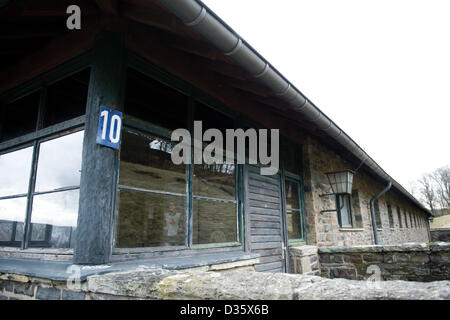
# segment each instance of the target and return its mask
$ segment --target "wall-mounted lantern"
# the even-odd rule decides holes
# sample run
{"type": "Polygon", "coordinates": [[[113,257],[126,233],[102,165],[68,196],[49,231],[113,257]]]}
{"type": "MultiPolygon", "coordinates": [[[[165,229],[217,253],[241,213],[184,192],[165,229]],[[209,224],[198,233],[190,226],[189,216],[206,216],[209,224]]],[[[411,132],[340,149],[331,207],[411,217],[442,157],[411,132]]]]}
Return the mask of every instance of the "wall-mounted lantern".
{"type": "MultiPolygon", "coordinates": [[[[319,197],[333,195],[347,194],[351,194],[352,190],[353,178],[354,172],[350,170],[345,170],[343,171],[326,173],[328,180],[332,190],[332,193],[319,195],[321,196],[319,197]]],[[[320,212],[326,212],[337,211],[341,209],[335,208],[337,209],[323,210],[320,212]]]]}

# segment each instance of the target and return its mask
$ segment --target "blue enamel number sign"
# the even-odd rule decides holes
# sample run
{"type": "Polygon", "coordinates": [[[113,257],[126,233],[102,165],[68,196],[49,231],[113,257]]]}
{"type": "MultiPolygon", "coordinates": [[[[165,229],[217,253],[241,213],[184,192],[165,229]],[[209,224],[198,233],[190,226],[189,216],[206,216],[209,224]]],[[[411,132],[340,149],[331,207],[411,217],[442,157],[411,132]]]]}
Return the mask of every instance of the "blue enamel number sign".
{"type": "Polygon", "coordinates": [[[96,140],[97,144],[103,145],[109,147],[116,149],[119,149],[121,133],[122,123],[122,114],[120,111],[114,110],[103,105],[100,105],[100,113],[97,134],[96,140]]]}

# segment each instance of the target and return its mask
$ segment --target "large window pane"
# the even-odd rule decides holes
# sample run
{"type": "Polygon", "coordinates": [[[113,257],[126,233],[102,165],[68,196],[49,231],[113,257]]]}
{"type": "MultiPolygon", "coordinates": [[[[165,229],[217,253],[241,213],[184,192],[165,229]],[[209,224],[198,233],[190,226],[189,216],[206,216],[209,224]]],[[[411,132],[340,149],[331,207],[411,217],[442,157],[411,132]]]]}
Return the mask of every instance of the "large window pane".
{"type": "Polygon", "coordinates": [[[44,121],[44,127],[56,124],[85,114],[86,105],[90,72],[90,68],[85,70],[57,82],[47,87],[44,121]]]}
{"type": "Polygon", "coordinates": [[[20,150],[1,155],[0,156],[0,197],[4,196],[20,194],[24,194],[28,192],[28,188],[30,176],[30,172],[32,160],[32,147],[28,147],[20,150]]]}
{"type": "Polygon", "coordinates": [[[282,161],[284,170],[285,170],[293,174],[299,175],[300,169],[299,170],[300,165],[300,161],[298,149],[295,145],[285,145],[282,151],[282,161]]]}
{"type": "Polygon", "coordinates": [[[173,145],[171,142],[150,136],[146,136],[130,132],[124,131],[122,135],[122,139],[120,155],[120,173],[119,184],[124,185],[149,189],[154,190],[160,190],[181,193],[186,193],[186,165],[175,165],[171,159],[171,153],[173,145]]]}
{"type": "Polygon", "coordinates": [[[195,199],[193,201],[193,244],[223,243],[228,242],[237,242],[237,224],[236,203],[220,202],[207,200],[195,199]]]}
{"type": "Polygon", "coordinates": [[[234,200],[236,199],[236,181],[235,176],[236,166],[233,164],[218,164],[210,165],[205,164],[201,165],[193,165],[193,191],[194,195],[214,198],[234,200]]]}
{"type": "Polygon", "coordinates": [[[14,245],[14,241],[22,242],[23,236],[23,224],[25,220],[25,216],[27,200],[26,197],[19,198],[0,200],[0,245],[14,245]]]}
{"type": "Polygon", "coordinates": [[[30,246],[34,246],[58,248],[65,248],[72,247],[74,238],[74,234],[77,224],[79,196],[79,190],[67,191],[33,196],[33,207],[31,219],[31,239],[30,246]]]}
{"type": "Polygon", "coordinates": [[[1,126],[0,137],[0,141],[4,141],[24,135],[36,131],[40,95],[40,91],[38,91],[15,101],[9,104],[2,106],[2,110],[0,110],[0,122],[1,126]]]}
{"type": "Polygon", "coordinates": [[[132,69],[128,69],[127,74],[127,82],[124,109],[125,113],[134,117],[168,129],[187,128],[187,111],[188,101],[187,96],[170,87],[139,72],[132,69]]]}
{"type": "Polygon", "coordinates": [[[287,210],[286,213],[287,219],[288,239],[302,239],[300,215],[300,211],[296,210],[287,210]]]}
{"type": "Polygon", "coordinates": [[[176,196],[120,190],[119,193],[119,206],[116,245],[117,248],[171,246],[184,245],[186,234],[185,230],[186,218],[186,198],[181,196],[176,196]]]}
{"type": "Polygon", "coordinates": [[[79,185],[80,181],[81,160],[82,154],[82,147],[84,134],[83,130],[75,133],[41,143],[40,146],[36,184],[35,191],[48,191],[63,187],[79,185]]]}

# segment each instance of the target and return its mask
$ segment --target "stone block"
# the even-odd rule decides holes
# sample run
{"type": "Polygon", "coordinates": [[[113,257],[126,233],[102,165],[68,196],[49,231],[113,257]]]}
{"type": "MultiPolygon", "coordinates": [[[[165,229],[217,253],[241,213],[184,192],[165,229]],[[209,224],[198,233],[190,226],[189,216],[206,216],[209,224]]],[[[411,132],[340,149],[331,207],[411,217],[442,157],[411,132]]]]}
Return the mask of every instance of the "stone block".
{"type": "Polygon", "coordinates": [[[360,254],[346,254],[342,256],[344,257],[343,258],[345,263],[358,264],[362,264],[363,262],[363,260],[360,254]]]}
{"type": "Polygon", "coordinates": [[[394,263],[402,263],[409,262],[410,260],[410,255],[407,253],[395,253],[394,258],[394,263]]]}
{"type": "Polygon", "coordinates": [[[371,254],[364,254],[363,257],[364,262],[369,263],[380,263],[384,261],[383,255],[379,253],[373,253],[371,254]]]}
{"type": "Polygon", "coordinates": [[[79,292],[67,290],[63,290],[62,293],[62,300],[85,300],[86,296],[87,295],[83,292],[79,292]]]}
{"type": "Polygon", "coordinates": [[[14,286],[14,293],[26,295],[31,297],[32,296],[34,295],[34,286],[30,283],[16,283],[14,286]]]}
{"type": "Polygon", "coordinates": [[[7,281],[4,283],[4,287],[5,291],[12,292],[13,292],[13,282],[7,281]]]}
{"type": "Polygon", "coordinates": [[[60,300],[60,291],[62,290],[55,288],[51,287],[47,288],[43,287],[38,287],[36,293],[36,298],[40,300],[60,300]]]}
{"type": "Polygon", "coordinates": [[[0,294],[0,300],[8,300],[8,297],[0,294]]]}

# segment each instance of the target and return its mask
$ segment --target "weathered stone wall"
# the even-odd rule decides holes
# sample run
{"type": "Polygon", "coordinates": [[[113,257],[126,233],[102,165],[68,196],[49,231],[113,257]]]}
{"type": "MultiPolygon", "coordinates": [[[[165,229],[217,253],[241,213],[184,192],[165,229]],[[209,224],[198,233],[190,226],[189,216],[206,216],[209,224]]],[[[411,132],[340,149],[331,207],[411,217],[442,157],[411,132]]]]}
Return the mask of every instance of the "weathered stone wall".
{"type": "MultiPolygon", "coordinates": [[[[374,244],[369,203],[371,198],[382,190],[385,186],[361,169],[354,176],[352,201],[353,228],[349,229],[339,228],[337,212],[320,212],[324,210],[336,208],[335,196],[320,197],[321,194],[326,194],[331,192],[329,184],[325,173],[347,169],[355,169],[355,165],[350,163],[334,152],[309,136],[303,145],[303,161],[305,188],[305,200],[307,235],[308,244],[316,244],[320,246],[345,246],[369,244],[374,244]]],[[[378,229],[378,236],[380,244],[398,244],[408,242],[429,242],[428,235],[426,214],[405,197],[392,189],[378,199],[382,227],[378,229]],[[392,207],[392,220],[389,219],[388,204],[392,207]],[[400,215],[401,223],[399,220],[398,209],[400,209],[400,215]],[[411,226],[411,217],[413,222],[411,226]]]]}
{"type": "Polygon", "coordinates": [[[320,266],[319,261],[318,250],[317,246],[303,245],[305,246],[292,246],[289,248],[290,262],[289,267],[290,265],[290,273],[310,275],[320,275],[320,266]]]}
{"type": "Polygon", "coordinates": [[[399,245],[381,245],[365,246],[343,247],[323,247],[319,248],[319,257],[321,269],[321,276],[329,278],[341,278],[361,280],[369,279],[382,280],[397,280],[420,281],[427,282],[441,280],[450,280],[450,243],[441,242],[428,244],[422,243],[415,243],[399,245]]]}
{"type": "Polygon", "coordinates": [[[431,241],[435,241],[450,242],[450,229],[440,228],[438,229],[430,229],[431,239],[431,241]]]}
{"type": "MultiPolygon", "coordinates": [[[[89,290],[88,285],[89,281],[82,281],[76,282],[75,279],[68,281],[58,281],[18,274],[4,273],[0,273],[0,300],[94,300],[117,299],[122,299],[126,298],[117,295],[113,296],[108,293],[96,292],[89,290]]],[[[259,263],[257,259],[248,259],[244,260],[208,265],[192,268],[188,268],[181,271],[173,271],[151,268],[152,269],[138,268],[132,272],[152,272],[154,269],[163,274],[167,274],[183,272],[193,274],[193,273],[220,272],[224,273],[237,271],[240,272],[256,272],[255,266],[259,263]]],[[[133,299],[146,298],[133,295],[133,299]]],[[[137,282],[136,286],[141,285],[137,282]]]]}
{"type": "Polygon", "coordinates": [[[82,288],[79,292],[71,291],[57,283],[48,282],[45,286],[42,281],[38,284],[32,279],[10,279],[0,282],[0,299],[48,299],[52,300],[67,299],[98,299],[102,300],[111,299],[193,299],[204,300],[208,299],[225,300],[281,300],[341,299],[351,300],[374,299],[405,299],[450,300],[450,281],[439,281],[426,283],[399,281],[386,281],[382,282],[360,281],[341,279],[327,279],[315,276],[286,274],[280,273],[230,271],[226,272],[204,272],[170,271],[160,269],[141,271],[132,271],[91,276],[82,284],[82,288]]]}

